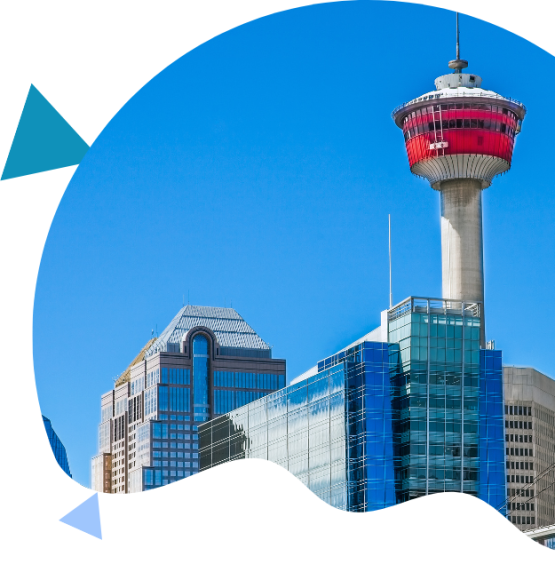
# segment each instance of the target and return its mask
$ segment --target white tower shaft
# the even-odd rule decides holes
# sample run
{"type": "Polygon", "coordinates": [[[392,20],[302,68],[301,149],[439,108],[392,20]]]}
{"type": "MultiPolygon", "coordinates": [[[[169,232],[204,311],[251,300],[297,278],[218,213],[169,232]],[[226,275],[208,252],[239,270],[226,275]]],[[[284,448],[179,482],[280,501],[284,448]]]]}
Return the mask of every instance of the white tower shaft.
{"type": "MultiPolygon", "coordinates": [[[[482,222],[482,184],[480,180],[470,179],[454,179],[441,182],[437,188],[441,193],[441,231],[442,253],[442,291],[444,299],[451,299],[455,301],[481,302],[482,312],[482,326],[484,322],[484,313],[483,309],[484,297],[483,245],[482,222]]],[[[482,333],[486,335],[483,327],[482,333]]]]}

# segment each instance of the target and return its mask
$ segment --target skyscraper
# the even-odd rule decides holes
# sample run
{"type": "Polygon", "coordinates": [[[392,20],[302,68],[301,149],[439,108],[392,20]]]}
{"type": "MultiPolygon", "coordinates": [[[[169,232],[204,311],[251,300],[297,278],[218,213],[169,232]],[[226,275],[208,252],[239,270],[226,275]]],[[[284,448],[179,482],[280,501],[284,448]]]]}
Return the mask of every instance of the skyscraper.
{"type": "Polygon", "coordinates": [[[264,396],[285,386],[285,360],[272,359],[271,349],[234,309],[194,306],[188,305],[182,308],[158,338],[151,339],[116,382],[114,389],[102,396],[99,432],[99,453],[92,459],[91,482],[93,489],[115,493],[131,493],[159,487],[198,472],[198,424],[264,396]]]}

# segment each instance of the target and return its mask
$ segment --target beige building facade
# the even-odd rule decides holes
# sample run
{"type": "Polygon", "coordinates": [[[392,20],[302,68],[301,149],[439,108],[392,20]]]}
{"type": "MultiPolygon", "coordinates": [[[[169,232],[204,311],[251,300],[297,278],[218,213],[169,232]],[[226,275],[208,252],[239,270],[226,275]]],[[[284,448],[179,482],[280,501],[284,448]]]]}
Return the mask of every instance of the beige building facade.
{"type": "Polygon", "coordinates": [[[505,366],[503,370],[504,383],[507,492],[507,518],[520,529],[525,530],[549,525],[555,522],[555,380],[532,368],[505,366]]]}

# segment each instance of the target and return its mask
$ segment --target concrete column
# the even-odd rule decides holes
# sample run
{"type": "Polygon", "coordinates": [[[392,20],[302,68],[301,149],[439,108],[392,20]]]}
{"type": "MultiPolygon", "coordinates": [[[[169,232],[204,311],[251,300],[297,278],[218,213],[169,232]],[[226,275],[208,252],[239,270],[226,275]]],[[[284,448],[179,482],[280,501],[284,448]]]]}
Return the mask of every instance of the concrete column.
{"type": "MultiPolygon", "coordinates": [[[[459,301],[484,301],[483,248],[482,223],[482,186],[481,181],[472,179],[455,179],[441,182],[438,188],[441,193],[441,231],[442,253],[442,290],[444,299],[451,299],[459,301]]],[[[485,317],[482,309],[482,346],[485,346],[485,317]]]]}

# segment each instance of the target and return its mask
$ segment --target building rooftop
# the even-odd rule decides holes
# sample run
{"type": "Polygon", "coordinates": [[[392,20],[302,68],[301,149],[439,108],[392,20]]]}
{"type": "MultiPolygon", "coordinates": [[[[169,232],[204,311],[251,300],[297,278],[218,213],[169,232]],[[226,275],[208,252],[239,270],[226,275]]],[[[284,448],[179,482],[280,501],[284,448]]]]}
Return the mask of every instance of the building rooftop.
{"type": "Polygon", "coordinates": [[[203,306],[185,305],[177,314],[157,339],[146,352],[145,356],[149,357],[159,352],[179,352],[182,338],[191,328],[201,326],[206,327],[214,332],[221,347],[240,349],[254,349],[270,351],[270,347],[233,308],[224,308],[203,306]]]}
{"type": "Polygon", "coordinates": [[[129,365],[126,370],[122,373],[118,379],[116,380],[115,387],[122,385],[125,383],[130,381],[131,368],[138,363],[144,360],[146,352],[154,343],[158,338],[151,338],[146,344],[135,358],[129,365]]]}

